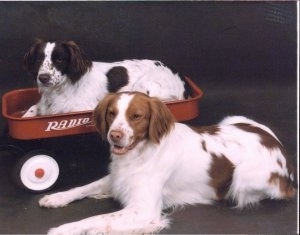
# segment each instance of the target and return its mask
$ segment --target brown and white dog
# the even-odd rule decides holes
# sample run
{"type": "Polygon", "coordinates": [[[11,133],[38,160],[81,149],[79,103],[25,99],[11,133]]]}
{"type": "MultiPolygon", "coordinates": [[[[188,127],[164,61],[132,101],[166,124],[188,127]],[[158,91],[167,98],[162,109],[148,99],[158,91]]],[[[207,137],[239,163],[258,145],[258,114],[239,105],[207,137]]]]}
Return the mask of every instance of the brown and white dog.
{"type": "Polygon", "coordinates": [[[100,198],[113,197],[122,203],[124,209],[113,213],[95,216],[76,222],[66,224],[50,230],[49,234],[90,234],[113,233],[151,233],[156,232],[168,226],[168,219],[161,213],[164,208],[200,203],[207,204],[222,200],[232,200],[238,208],[242,208],[259,203],[263,199],[290,199],[295,196],[296,188],[295,176],[288,162],[281,144],[277,137],[268,127],[241,116],[228,117],[217,125],[207,127],[191,128],[186,125],[175,122],[172,115],[166,106],[156,98],[151,98],[140,93],[121,93],[108,95],[96,108],[94,112],[95,125],[103,137],[110,143],[111,157],[110,174],[103,178],[86,186],[75,188],[68,191],[45,196],[39,202],[40,206],[51,208],[62,207],[73,201],[88,197],[100,198]]]}
{"type": "Polygon", "coordinates": [[[41,97],[40,101],[28,109],[22,117],[28,117],[89,110],[93,110],[102,98],[109,92],[126,91],[137,91],[145,93],[151,96],[155,96],[165,101],[170,100],[179,100],[187,98],[190,95],[188,87],[183,77],[169,68],[159,61],[147,60],[128,60],[111,63],[96,62],[90,61],[84,53],[74,41],[67,41],[47,42],[38,40],[24,56],[24,66],[32,75],[36,79],[41,97]]]}

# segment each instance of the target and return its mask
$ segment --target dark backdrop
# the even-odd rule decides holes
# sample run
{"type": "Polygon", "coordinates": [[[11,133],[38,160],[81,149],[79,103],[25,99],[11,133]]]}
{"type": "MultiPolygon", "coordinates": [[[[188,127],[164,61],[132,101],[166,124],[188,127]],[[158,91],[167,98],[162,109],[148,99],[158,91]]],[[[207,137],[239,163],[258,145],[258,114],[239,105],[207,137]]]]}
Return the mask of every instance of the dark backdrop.
{"type": "MultiPolygon", "coordinates": [[[[133,58],[159,59],[195,80],[205,93],[200,123],[208,124],[219,120],[226,115],[236,114],[247,115],[264,122],[271,122],[276,117],[283,121],[288,113],[293,125],[292,130],[282,130],[283,135],[292,139],[287,142],[295,147],[296,111],[297,34],[296,17],[296,2],[191,2],[0,2],[0,94],[11,89],[35,85],[22,68],[23,56],[35,38],[41,38],[47,40],[75,40],[92,60],[111,61],[133,58]],[[274,101],[266,105],[268,97],[274,101]],[[216,98],[212,102],[209,98],[216,98]]],[[[1,120],[0,131],[4,128],[1,120]]]]}
{"type": "MultiPolygon", "coordinates": [[[[23,56],[35,38],[41,38],[47,40],[75,40],[92,60],[111,61],[134,58],[159,59],[191,78],[204,90],[204,96],[200,103],[200,116],[189,124],[213,124],[228,115],[244,115],[266,124],[272,128],[286,147],[295,165],[297,154],[297,41],[296,2],[200,2],[196,1],[178,2],[108,2],[0,2],[0,96],[12,89],[34,86],[34,82],[22,68],[23,56]]],[[[229,222],[228,230],[219,230],[214,226],[207,225],[207,230],[192,229],[197,223],[193,225],[186,221],[191,230],[171,230],[171,232],[206,232],[211,233],[242,232],[265,233],[296,232],[296,214],[295,205],[288,207],[288,214],[282,214],[282,218],[272,218],[273,210],[267,215],[270,219],[271,226],[257,225],[258,221],[238,216],[241,230],[237,230],[229,222]],[[252,227],[250,220],[257,224],[252,227]]],[[[95,148],[83,138],[78,141],[87,156],[89,149],[95,148]]],[[[0,135],[4,137],[6,122],[0,115],[0,135]]],[[[33,230],[27,229],[28,233],[45,232],[44,228],[33,230]]],[[[18,230],[0,230],[0,233],[19,232],[18,230]]],[[[262,214],[262,221],[267,216],[262,214]]],[[[72,148],[76,146],[71,140],[72,148]]],[[[255,218],[261,218],[257,213],[255,218]]]]}
{"type": "Polygon", "coordinates": [[[254,83],[259,82],[272,82],[276,81],[295,82],[296,64],[296,2],[228,2],[224,3],[220,2],[17,2],[0,2],[0,27],[1,71],[11,68],[11,72],[1,76],[1,84],[9,77],[20,82],[26,77],[21,68],[22,57],[36,36],[43,39],[58,40],[75,40],[84,48],[90,58],[95,60],[112,61],[127,58],[153,58],[162,60],[203,83],[214,81],[218,82],[226,80],[226,83],[240,83],[250,80],[254,83]]]}

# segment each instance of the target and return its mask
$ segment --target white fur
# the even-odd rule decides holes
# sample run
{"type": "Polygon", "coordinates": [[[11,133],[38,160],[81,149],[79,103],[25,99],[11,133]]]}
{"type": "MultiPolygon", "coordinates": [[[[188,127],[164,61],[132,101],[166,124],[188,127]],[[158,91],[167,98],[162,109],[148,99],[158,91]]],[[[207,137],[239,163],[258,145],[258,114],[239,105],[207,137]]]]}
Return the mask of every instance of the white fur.
{"type": "Polygon", "coordinates": [[[106,73],[112,68],[116,66],[122,66],[126,68],[129,76],[129,83],[117,91],[139,91],[149,95],[157,97],[165,101],[184,99],[184,84],[178,74],[174,74],[171,70],[158,61],[146,60],[127,60],[113,63],[93,62],[91,70],[87,71],[75,84],[68,78],[66,74],[61,74],[61,72],[54,67],[51,57],[55,44],[48,42],[44,50],[45,57],[39,69],[37,76],[47,73],[51,75],[51,80],[47,86],[43,85],[37,78],[37,82],[41,96],[40,101],[28,109],[23,115],[23,117],[31,117],[39,115],[50,115],[54,114],[90,110],[94,109],[100,100],[108,93],[107,86],[107,80],[106,73]],[[159,62],[161,66],[154,65],[159,62]]]}
{"type": "MultiPolygon", "coordinates": [[[[286,164],[286,160],[279,148],[269,149],[262,145],[258,135],[238,129],[234,124],[243,122],[266,130],[270,134],[275,136],[271,130],[262,125],[243,117],[231,117],[224,120],[219,126],[218,134],[212,134],[208,132],[198,133],[184,124],[176,123],[170,133],[161,138],[159,145],[146,139],[138,143],[136,147],[122,156],[113,154],[109,175],[97,181],[85,186],[72,189],[68,191],[57,193],[43,197],[38,204],[44,207],[62,207],[73,201],[88,197],[99,198],[113,197],[119,200],[124,205],[124,209],[113,213],[91,217],[77,222],[65,224],[51,230],[49,234],[80,234],[121,233],[125,234],[134,233],[148,233],[156,232],[168,226],[168,220],[162,214],[162,210],[165,208],[198,203],[209,204],[218,199],[215,190],[210,184],[209,170],[212,162],[212,155],[225,155],[235,168],[231,186],[225,198],[234,200],[239,208],[256,203],[265,198],[281,199],[283,196],[278,184],[269,183],[270,173],[276,173],[285,177],[289,177],[286,164]],[[201,146],[202,141],[206,141],[206,150],[201,146]],[[278,166],[278,161],[282,162],[282,167],[278,166]]],[[[117,104],[119,111],[108,132],[108,140],[110,131],[117,129],[123,131],[124,142],[129,143],[134,133],[134,128],[127,123],[126,111],[131,101],[130,95],[123,94],[117,104]]]]}

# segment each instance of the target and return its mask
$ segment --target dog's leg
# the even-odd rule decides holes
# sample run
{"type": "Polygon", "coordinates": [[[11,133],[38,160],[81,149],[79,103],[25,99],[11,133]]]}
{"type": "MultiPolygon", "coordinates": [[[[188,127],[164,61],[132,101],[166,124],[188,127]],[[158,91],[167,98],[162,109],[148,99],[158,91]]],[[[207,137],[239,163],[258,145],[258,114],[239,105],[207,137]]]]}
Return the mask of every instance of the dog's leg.
{"type": "Polygon", "coordinates": [[[23,118],[28,117],[33,117],[37,116],[38,112],[38,106],[36,105],[34,105],[30,107],[22,116],[23,118]]]}
{"type": "Polygon", "coordinates": [[[102,215],[95,216],[75,222],[65,224],[58,227],[50,229],[48,235],[58,235],[67,234],[69,235],[86,234],[145,234],[157,232],[163,229],[168,227],[168,220],[160,215],[160,213],[153,213],[153,211],[148,211],[146,208],[132,207],[128,207],[116,212],[102,215]]]}
{"type": "Polygon", "coordinates": [[[168,221],[165,217],[161,215],[162,205],[163,202],[161,192],[162,185],[155,181],[149,184],[148,179],[147,184],[141,181],[139,187],[132,187],[129,196],[124,203],[126,205],[124,209],[113,213],[105,214],[92,217],[75,222],[62,225],[49,231],[50,235],[66,234],[70,235],[74,234],[105,234],[109,233],[116,234],[127,234],[138,233],[142,234],[147,233],[154,233],[168,226],[168,221]]]}
{"type": "Polygon", "coordinates": [[[79,187],[68,190],[68,191],[56,193],[49,195],[47,195],[40,199],[39,204],[40,206],[50,208],[54,208],[61,207],[65,206],[73,201],[82,199],[86,197],[90,197],[105,198],[110,197],[110,188],[109,183],[110,177],[109,175],[99,180],[84,186],[79,187]]]}

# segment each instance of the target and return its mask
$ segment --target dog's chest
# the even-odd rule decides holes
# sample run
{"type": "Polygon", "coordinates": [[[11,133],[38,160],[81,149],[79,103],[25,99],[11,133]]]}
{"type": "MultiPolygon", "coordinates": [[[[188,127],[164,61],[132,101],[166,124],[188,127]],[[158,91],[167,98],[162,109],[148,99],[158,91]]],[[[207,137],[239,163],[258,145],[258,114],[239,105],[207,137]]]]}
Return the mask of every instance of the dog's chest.
{"type": "Polygon", "coordinates": [[[132,195],[136,194],[148,184],[151,177],[155,177],[156,172],[153,166],[153,159],[149,158],[144,154],[139,155],[136,151],[132,151],[135,153],[131,153],[130,156],[118,156],[113,159],[110,165],[111,184],[111,188],[113,195],[116,199],[120,200],[123,205],[128,205],[132,199],[132,195]]]}
{"type": "Polygon", "coordinates": [[[42,89],[42,97],[40,101],[40,115],[44,115],[58,113],[75,112],[88,110],[92,110],[104,96],[107,93],[101,82],[91,78],[87,76],[87,78],[82,79],[82,81],[75,84],[68,83],[58,89],[54,89],[43,91],[42,89]]]}

